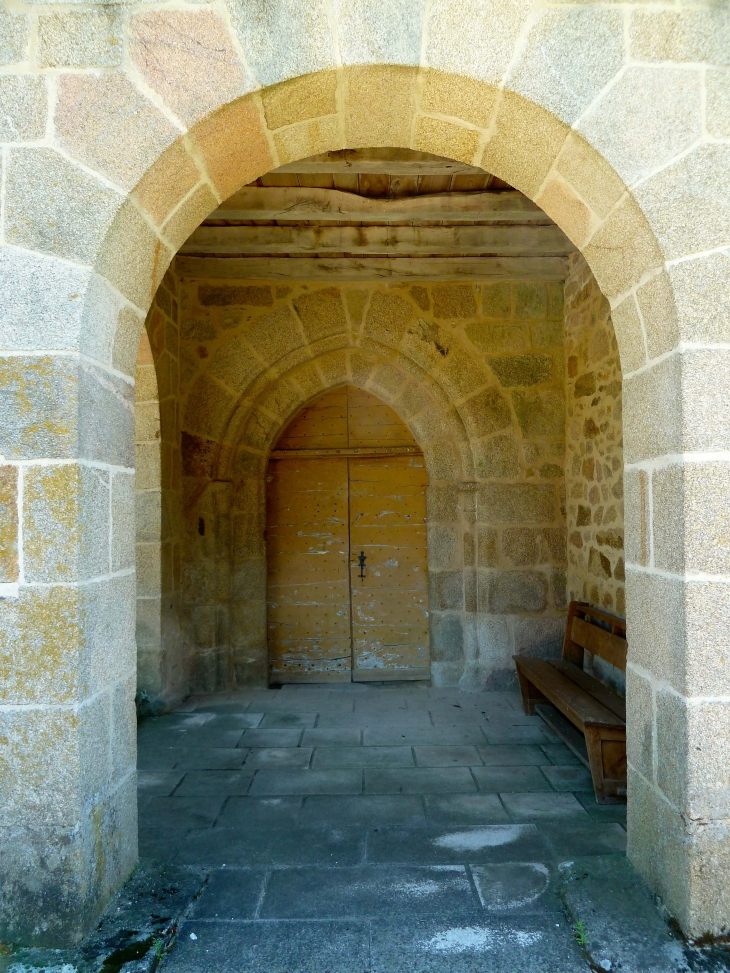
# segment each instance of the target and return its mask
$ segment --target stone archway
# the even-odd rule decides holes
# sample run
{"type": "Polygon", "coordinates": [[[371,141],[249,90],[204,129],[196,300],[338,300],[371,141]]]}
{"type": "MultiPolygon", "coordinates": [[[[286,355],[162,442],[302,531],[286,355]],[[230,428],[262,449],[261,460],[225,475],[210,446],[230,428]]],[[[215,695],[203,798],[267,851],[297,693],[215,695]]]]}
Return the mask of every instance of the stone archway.
{"type": "MultiPolygon", "coordinates": [[[[104,564],[88,556],[87,532],[103,520],[114,550],[129,550],[130,492],[110,488],[111,503],[97,497],[83,470],[97,469],[121,484],[132,470],[131,379],[143,317],[175,249],[220,199],[279,162],[345,146],[402,145],[479,163],[537,200],[582,250],[612,308],[624,372],[628,558],[631,856],[688,932],[720,931],[728,921],[725,885],[713,883],[727,857],[723,735],[705,730],[726,723],[727,678],[718,659],[730,557],[724,535],[727,406],[716,370],[726,371],[726,278],[728,135],[714,72],[714,40],[728,30],[712,10],[677,10],[698,41],[690,55],[655,29],[664,11],[629,14],[632,49],[654,63],[625,64],[623,16],[590,8],[527,17],[435,4],[425,26],[418,11],[386,43],[367,16],[358,29],[345,15],[250,19],[233,6],[232,25],[211,11],[150,11],[132,16],[129,28],[131,65],[121,71],[48,75],[54,98],[35,72],[13,74],[11,145],[5,150],[2,268],[6,283],[3,449],[12,496],[22,495],[21,531],[11,537],[3,594],[7,628],[40,633],[26,659],[10,662],[11,681],[3,699],[9,796],[1,882],[11,909],[0,920],[9,937],[56,942],[81,936],[135,862],[132,565],[112,554],[104,564]],[[49,493],[39,497],[45,538],[35,558],[25,479],[40,469],[76,512],[71,556],[60,569],[47,569],[54,514],[49,493]],[[62,618],[64,666],[48,673],[47,643],[62,618]],[[574,17],[581,19],[580,42],[567,40],[574,17]],[[701,123],[705,84],[709,95],[708,130],[701,123]],[[111,613],[120,620],[109,638],[103,629],[111,613]],[[55,120],[42,143],[50,104],[55,120]],[[15,679],[27,665],[34,679],[15,679]]],[[[25,17],[19,15],[8,57],[25,65],[25,17]]]]}

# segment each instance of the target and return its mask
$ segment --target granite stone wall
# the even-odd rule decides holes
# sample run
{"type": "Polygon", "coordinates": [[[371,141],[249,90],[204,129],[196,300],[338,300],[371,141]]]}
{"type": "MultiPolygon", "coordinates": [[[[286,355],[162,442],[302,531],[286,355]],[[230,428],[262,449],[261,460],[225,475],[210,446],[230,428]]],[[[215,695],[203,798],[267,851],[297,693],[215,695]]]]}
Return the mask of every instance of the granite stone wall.
{"type": "Polygon", "coordinates": [[[564,514],[564,367],[562,282],[361,284],[230,282],[181,278],[181,382],[185,543],[183,551],[183,608],[194,653],[194,686],[207,689],[266,679],[264,480],[268,448],[297,409],[327,388],[349,382],[368,389],[386,401],[407,422],[424,451],[429,475],[428,523],[432,664],[434,682],[477,689],[514,684],[513,652],[549,656],[560,651],[566,595],[566,538],[564,514]]]}
{"type": "Polygon", "coordinates": [[[178,286],[173,267],[164,277],[151,308],[140,340],[135,379],[135,458],[136,586],[137,698],[140,711],[150,713],[174,706],[186,696],[190,687],[189,654],[181,629],[181,537],[181,468],[179,414],[179,309],[177,295],[178,286]]]}

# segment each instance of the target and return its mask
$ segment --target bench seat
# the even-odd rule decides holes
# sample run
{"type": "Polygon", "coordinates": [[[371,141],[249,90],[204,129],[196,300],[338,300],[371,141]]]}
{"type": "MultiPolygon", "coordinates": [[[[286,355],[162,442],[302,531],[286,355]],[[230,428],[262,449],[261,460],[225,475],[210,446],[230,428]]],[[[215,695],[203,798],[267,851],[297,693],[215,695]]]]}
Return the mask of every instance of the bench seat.
{"type": "Polygon", "coordinates": [[[596,798],[599,803],[616,803],[624,801],[626,796],[626,712],[625,699],[583,668],[583,652],[588,651],[625,670],[626,654],[625,629],[621,621],[575,601],[570,605],[562,659],[554,661],[514,656],[525,713],[538,713],[591,771],[596,798]]]}

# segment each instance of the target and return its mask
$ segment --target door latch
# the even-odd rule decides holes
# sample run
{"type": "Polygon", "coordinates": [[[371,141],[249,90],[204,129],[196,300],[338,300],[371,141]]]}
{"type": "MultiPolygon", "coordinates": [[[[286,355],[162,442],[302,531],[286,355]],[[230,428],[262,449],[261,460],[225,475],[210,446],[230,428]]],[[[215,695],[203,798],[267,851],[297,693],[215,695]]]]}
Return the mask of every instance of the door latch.
{"type": "Polygon", "coordinates": [[[365,566],[366,556],[362,550],[358,559],[360,571],[359,577],[364,580],[364,572],[365,566]]]}

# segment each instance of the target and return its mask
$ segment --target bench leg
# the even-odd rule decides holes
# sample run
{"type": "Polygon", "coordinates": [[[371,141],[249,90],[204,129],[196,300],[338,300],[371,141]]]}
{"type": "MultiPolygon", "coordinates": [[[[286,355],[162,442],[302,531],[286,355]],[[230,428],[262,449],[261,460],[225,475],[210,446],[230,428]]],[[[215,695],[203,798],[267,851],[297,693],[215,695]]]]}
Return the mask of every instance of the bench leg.
{"type": "Polygon", "coordinates": [[[532,684],[528,680],[519,669],[517,671],[524,712],[529,715],[534,714],[534,707],[535,703],[548,702],[547,698],[532,684]]]}
{"type": "Polygon", "coordinates": [[[625,731],[603,727],[586,725],[584,729],[590,768],[597,802],[603,804],[626,803],[626,744],[625,731]]]}

